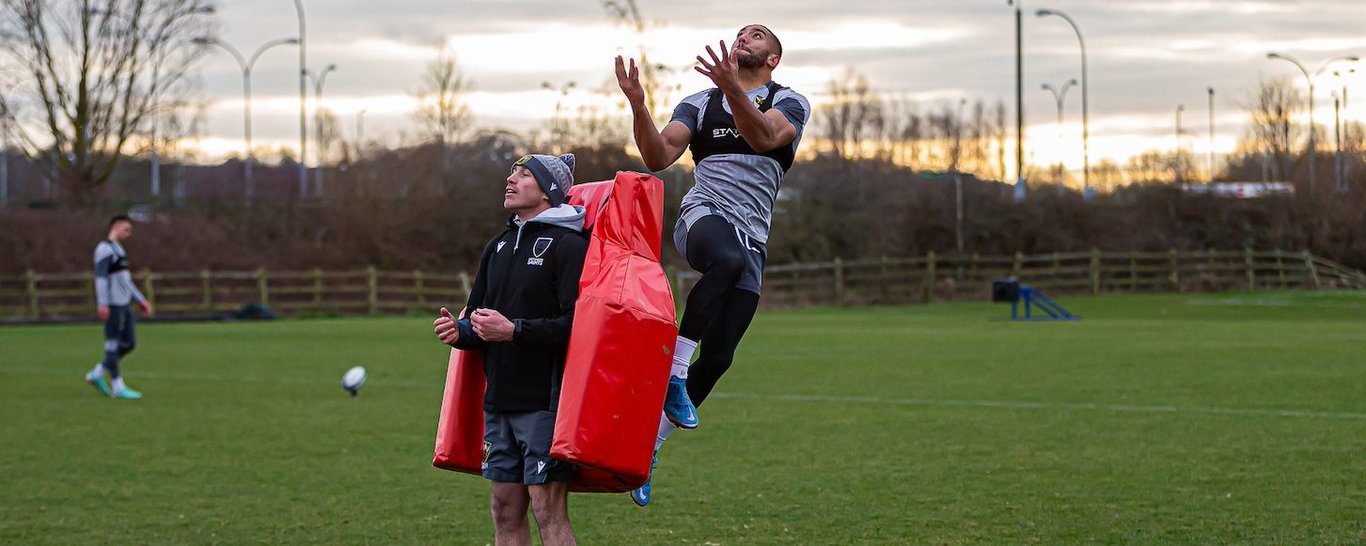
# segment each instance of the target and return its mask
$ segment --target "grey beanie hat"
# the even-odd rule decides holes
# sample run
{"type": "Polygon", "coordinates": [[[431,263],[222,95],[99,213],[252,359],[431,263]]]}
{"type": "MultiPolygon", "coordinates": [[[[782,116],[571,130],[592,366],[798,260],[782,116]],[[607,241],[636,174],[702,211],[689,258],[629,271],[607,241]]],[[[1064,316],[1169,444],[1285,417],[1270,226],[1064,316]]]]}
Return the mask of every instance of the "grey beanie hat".
{"type": "Polygon", "coordinates": [[[543,154],[531,154],[523,156],[513,166],[524,166],[532,173],[542,191],[548,197],[552,207],[557,207],[564,203],[568,191],[573,184],[573,171],[575,164],[575,156],[571,154],[564,154],[557,157],[543,154]]]}

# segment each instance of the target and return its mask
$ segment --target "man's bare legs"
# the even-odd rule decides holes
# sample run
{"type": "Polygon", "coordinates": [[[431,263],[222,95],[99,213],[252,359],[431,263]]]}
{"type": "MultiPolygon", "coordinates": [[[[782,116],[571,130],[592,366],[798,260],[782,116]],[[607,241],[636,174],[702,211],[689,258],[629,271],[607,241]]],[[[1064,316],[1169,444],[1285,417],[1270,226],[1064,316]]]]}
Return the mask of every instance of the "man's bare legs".
{"type": "MultiPolygon", "coordinates": [[[[495,530],[495,546],[531,546],[529,522],[526,516],[530,500],[527,486],[520,483],[502,482],[493,482],[490,503],[495,530]]],[[[544,542],[544,531],[542,533],[544,542]]]]}
{"type": "Polygon", "coordinates": [[[542,543],[546,546],[573,546],[577,544],[568,516],[567,503],[569,482],[551,482],[547,484],[526,486],[530,495],[532,511],[536,519],[542,543]]]}

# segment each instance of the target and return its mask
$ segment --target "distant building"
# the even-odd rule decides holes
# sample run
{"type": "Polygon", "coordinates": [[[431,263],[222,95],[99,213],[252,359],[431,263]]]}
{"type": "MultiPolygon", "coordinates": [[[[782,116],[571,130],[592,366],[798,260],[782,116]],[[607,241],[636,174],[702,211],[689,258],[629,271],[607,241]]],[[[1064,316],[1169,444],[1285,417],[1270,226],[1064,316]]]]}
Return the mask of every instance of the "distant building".
{"type": "Polygon", "coordinates": [[[1183,184],[1182,189],[1188,193],[1209,194],[1224,197],[1243,199],[1274,196],[1289,195],[1294,195],[1294,188],[1292,184],[1285,182],[1215,182],[1206,184],[1183,184]]]}

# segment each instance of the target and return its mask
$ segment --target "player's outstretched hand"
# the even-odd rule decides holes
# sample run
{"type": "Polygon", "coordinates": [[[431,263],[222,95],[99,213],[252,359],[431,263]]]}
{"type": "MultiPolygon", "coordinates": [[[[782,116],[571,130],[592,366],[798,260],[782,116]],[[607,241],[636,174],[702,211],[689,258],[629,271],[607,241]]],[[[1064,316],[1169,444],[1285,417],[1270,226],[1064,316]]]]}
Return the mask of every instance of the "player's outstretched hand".
{"type": "Polygon", "coordinates": [[[434,332],[438,339],[444,343],[453,346],[459,339],[459,329],[456,323],[456,319],[447,308],[443,307],[440,309],[438,318],[434,322],[434,332]]]}
{"type": "Polygon", "coordinates": [[[693,68],[697,71],[710,79],[723,92],[744,91],[740,89],[738,59],[727,47],[725,41],[721,40],[719,44],[720,56],[710,46],[706,46],[706,52],[710,58],[710,62],[699,54],[696,58],[699,64],[693,68]]]}
{"type": "Polygon", "coordinates": [[[108,306],[99,306],[97,309],[97,316],[100,321],[107,321],[110,315],[110,310],[108,306]]]}
{"type": "Polygon", "coordinates": [[[471,323],[476,334],[482,339],[488,342],[508,342],[513,341],[514,329],[514,324],[495,309],[482,308],[476,310],[471,317],[471,323]]]}
{"type": "Polygon", "coordinates": [[[619,55],[615,59],[615,72],[619,86],[628,100],[633,105],[643,105],[645,100],[645,94],[642,86],[639,80],[639,70],[633,57],[629,61],[629,70],[623,57],[619,55]]]}
{"type": "Polygon", "coordinates": [[[154,309],[149,301],[143,300],[139,304],[142,311],[143,315],[149,317],[154,316],[154,309]]]}

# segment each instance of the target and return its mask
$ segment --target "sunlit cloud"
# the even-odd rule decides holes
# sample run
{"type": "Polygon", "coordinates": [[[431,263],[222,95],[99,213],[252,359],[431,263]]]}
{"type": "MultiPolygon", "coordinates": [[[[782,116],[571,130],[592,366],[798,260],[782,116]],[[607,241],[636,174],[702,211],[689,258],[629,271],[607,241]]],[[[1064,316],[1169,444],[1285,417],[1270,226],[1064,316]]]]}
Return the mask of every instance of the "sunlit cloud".
{"type": "Polygon", "coordinates": [[[1223,1],[1205,0],[1185,1],[1133,1],[1116,3],[1112,8],[1121,11],[1180,14],[1190,14],[1210,12],[1244,15],[1260,15],[1280,13],[1291,13],[1303,7],[1287,2],[1246,1],[1227,0],[1223,1]]]}
{"type": "MultiPolygon", "coordinates": [[[[751,18],[752,7],[717,0],[643,5],[645,18],[655,23],[643,33],[610,22],[598,1],[571,0],[557,13],[538,13],[520,3],[454,1],[421,16],[384,8],[337,8],[310,23],[309,63],[337,62],[341,69],[330,79],[322,104],[350,129],[364,110],[367,137],[395,143],[421,132],[413,112],[424,66],[444,49],[453,55],[471,85],[464,98],[477,125],[492,128],[521,128],[543,124],[551,117],[591,109],[625,117],[612,74],[612,57],[649,55],[679,87],[669,101],[712,85],[691,68],[705,46],[732,40],[740,24],[756,20],[771,26],[783,40],[787,53],[774,79],[805,94],[818,111],[827,101],[829,84],[851,67],[871,80],[875,90],[890,99],[914,103],[921,113],[954,105],[961,98],[1007,104],[1014,134],[1013,19],[1006,4],[912,0],[863,2],[805,1],[751,18]],[[574,83],[567,95],[541,86],[559,88],[574,83]]],[[[1295,56],[1312,71],[1332,56],[1366,53],[1359,22],[1366,17],[1366,3],[1335,0],[1304,2],[1261,0],[1143,0],[1116,2],[1049,1],[1025,6],[1067,9],[1085,32],[1091,61],[1091,157],[1124,161],[1136,151],[1174,147],[1174,108],[1187,103],[1192,127],[1202,124],[1206,85],[1220,90],[1215,146],[1221,154],[1232,150],[1248,119],[1244,107],[1260,79],[1284,77],[1303,92],[1305,80],[1288,62],[1266,60],[1268,50],[1295,56]]],[[[1030,159],[1080,165],[1079,96],[1070,96],[1061,141],[1050,102],[1039,96],[1038,83],[1076,77],[1076,40],[1062,21],[1042,22],[1030,15],[1026,23],[1026,118],[1030,159]]],[[[298,146],[298,101],[292,52],[279,51],[262,59],[254,103],[256,144],[298,146]]],[[[229,60],[217,56],[204,60],[211,105],[201,145],[206,156],[239,152],[242,127],[240,82],[229,60]]],[[[1316,80],[1315,120],[1326,126],[1334,115],[1331,91],[1348,85],[1354,98],[1341,113],[1346,120],[1366,118],[1362,74],[1351,74],[1339,82],[1329,70],[1316,80]]],[[[249,44],[292,30],[292,21],[263,23],[250,8],[220,11],[227,40],[249,44]]],[[[1209,148],[1208,138],[1191,138],[1188,146],[1209,148]]]]}

